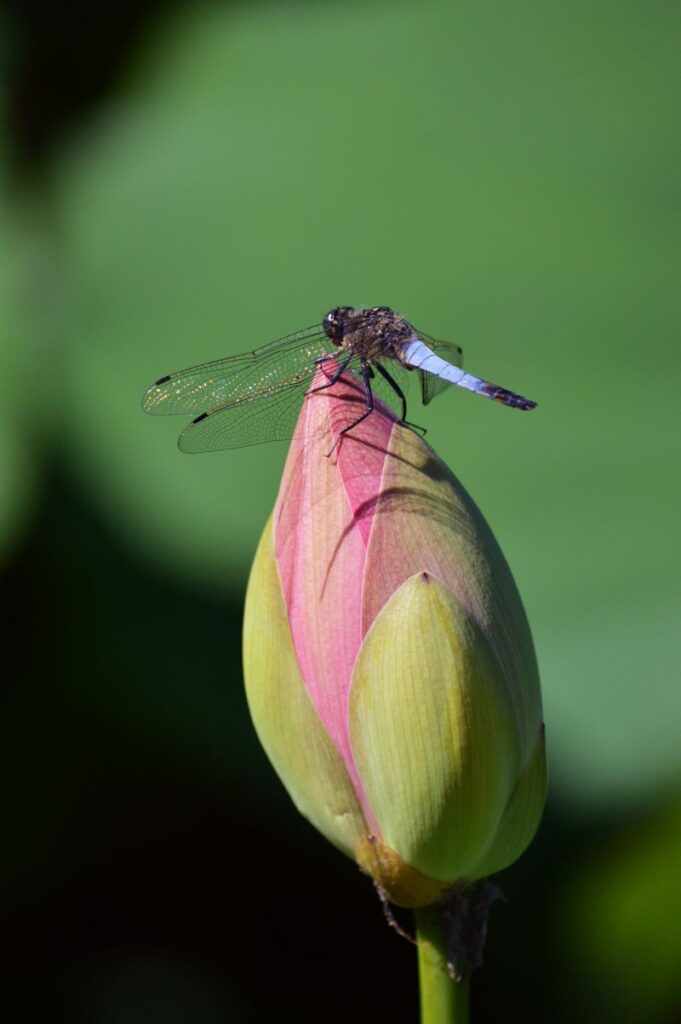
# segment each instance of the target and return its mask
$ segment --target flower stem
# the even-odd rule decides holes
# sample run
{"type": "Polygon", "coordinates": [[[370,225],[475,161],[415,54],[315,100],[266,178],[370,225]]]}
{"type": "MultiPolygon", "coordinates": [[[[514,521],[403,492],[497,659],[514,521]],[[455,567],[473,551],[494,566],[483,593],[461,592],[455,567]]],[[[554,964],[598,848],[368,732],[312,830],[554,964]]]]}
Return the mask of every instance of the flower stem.
{"type": "Polygon", "coordinates": [[[456,980],[448,972],[446,946],[445,927],[440,907],[434,906],[415,911],[421,1016],[421,1024],[468,1024],[468,979],[456,980]]]}

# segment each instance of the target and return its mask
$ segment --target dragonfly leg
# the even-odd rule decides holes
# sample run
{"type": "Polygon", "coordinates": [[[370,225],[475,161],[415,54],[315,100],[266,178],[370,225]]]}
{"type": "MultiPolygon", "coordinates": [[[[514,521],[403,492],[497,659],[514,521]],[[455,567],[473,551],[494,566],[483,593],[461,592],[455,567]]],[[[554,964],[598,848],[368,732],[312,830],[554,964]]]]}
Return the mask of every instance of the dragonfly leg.
{"type": "Polygon", "coordinates": [[[331,456],[336,448],[340,445],[345,435],[356,427],[368,417],[374,411],[374,400],[370,382],[374,375],[372,368],[367,364],[363,364],[361,368],[361,372],[365,385],[365,392],[367,407],[365,412],[354,421],[339,432],[339,435],[331,450],[327,453],[327,457],[331,456]]]}
{"type": "Polygon", "coordinates": [[[348,366],[352,358],[352,355],[341,363],[328,381],[324,384],[314,388],[310,389],[309,393],[311,394],[328,388],[334,385],[339,379],[348,366]]]}
{"type": "Polygon", "coordinates": [[[407,407],[406,397],[404,393],[397,383],[385,368],[380,363],[376,363],[376,368],[381,375],[387,382],[400,399],[402,404],[402,409],[401,420],[406,423],[407,407]]]}
{"type": "Polygon", "coordinates": [[[382,364],[377,362],[375,366],[378,371],[387,382],[400,399],[402,404],[402,410],[401,419],[403,423],[423,435],[427,433],[426,429],[407,420],[407,406],[406,397],[403,391],[391,375],[382,364]]]}

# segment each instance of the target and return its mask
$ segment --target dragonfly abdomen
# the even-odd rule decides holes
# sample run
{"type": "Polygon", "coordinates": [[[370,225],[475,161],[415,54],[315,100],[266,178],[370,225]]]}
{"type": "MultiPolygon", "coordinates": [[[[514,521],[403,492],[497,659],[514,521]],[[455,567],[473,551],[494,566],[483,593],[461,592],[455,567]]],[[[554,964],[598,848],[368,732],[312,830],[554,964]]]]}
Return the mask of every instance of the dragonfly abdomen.
{"type": "Polygon", "coordinates": [[[511,407],[527,410],[535,407],[536,403],[506,389],[467,373],[462,369],[445,361],[416,337],[402,347],[402,359],[407,366],[435,375],[450,383],[493,399],[511,407]]]}

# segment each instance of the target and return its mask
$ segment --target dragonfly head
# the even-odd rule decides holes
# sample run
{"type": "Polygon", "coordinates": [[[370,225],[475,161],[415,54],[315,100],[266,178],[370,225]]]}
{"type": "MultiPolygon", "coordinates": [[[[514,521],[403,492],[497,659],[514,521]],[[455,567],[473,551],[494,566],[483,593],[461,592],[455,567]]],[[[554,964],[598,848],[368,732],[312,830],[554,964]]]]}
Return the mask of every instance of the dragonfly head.
{"type": "Polygon", "coordinates": [[[343,337],[347,327],[348,318],[354,311],[352,307],[337,307],[326,314],[322,322],[323,328],[328,337],[336,346],[340,346],[343,341],[343,337]]]}

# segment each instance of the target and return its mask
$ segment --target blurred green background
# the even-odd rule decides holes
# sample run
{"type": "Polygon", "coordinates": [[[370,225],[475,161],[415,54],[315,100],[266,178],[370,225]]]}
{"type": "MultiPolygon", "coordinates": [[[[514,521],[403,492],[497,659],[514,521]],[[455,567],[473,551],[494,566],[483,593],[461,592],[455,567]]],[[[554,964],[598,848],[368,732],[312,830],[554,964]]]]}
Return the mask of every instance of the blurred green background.
{"type": "Polygon", "coordinates": [[[267,2],[182,5],[156,0],[83,10],[11,0],[0,13],[3,130],[0,145],[0,543],[4,678],[2,719],[3,841],[0,847],[0,1009],[5,1020],[105,1024],[258,1021],[292,1010],[302,1021],[416,1019],[414,951],[385,926],[371,886],[297,816],[257,744],[245,707],[240,668],[240,618],[249,563],[276,493],[286,445],[183,458],[174,446],[181,422],[144,418],[138,404],[146,384],[172,369],[237,352],[315,322],[335,304],[390,304],[428,333],[462,343],[468,369],[539,400],[537,412],[525,417],[459,392],[445,395],[420,415],[432,443],[481,506],[511,563],[533,627],[543,680],[552,785],[546,819],[532,848],[501,880],[509,901],[493,908],[486,968],[473,981],[474,1020],[567,1021],[681,1021],[681,687],[679,683],[679,486],[681,10],[669,2],[542,3],[267,2]]]}

